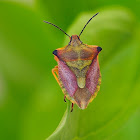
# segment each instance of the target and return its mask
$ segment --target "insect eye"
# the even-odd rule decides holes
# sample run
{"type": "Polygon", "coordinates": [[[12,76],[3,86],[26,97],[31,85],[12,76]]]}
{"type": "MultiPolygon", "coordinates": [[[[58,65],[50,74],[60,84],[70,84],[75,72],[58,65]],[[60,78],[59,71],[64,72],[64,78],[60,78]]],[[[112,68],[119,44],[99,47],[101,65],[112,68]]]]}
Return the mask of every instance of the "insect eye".
{"type": "Polygon", "coordinates": [[[98,53],[99,52],[103,49],[102,48],[98,46],[97,49],[98,53]]]}
{"type": "Polygon", "coordinates": [[[57,50],[54,50],[53,53],[56,57],[57,55],[57,50]]]}

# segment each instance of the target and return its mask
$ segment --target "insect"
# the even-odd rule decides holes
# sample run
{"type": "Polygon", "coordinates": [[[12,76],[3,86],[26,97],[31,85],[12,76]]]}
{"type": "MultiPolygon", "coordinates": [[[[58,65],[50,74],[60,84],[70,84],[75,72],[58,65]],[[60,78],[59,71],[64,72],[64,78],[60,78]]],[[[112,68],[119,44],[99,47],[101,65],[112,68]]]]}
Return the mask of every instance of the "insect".
{"type": "Polygon", "coordinates": [[[70,36],[60,28],[57,26],[49,22],[45,21],[43,22],[50,24],[54,26],[63,32],[70,38],[70,42],[65,47],[61,48],[59,48],[53,51],[54,58],[57,62],[59,64],[52,69],[52,73],[60,86],[64,94],[64,101],[66,102],[65,98],[66,98],[71,101],[72,105],[71,112],[73,111],[73,104],[77,104],[79,108],[84,109],[88,106],[88,105],[96,96],[100,88],[101,81],[101,77],[98,59],[98,55],[102,48],[98,46],[94,45],[88,45],[83,43],[80,39],[80,37],[82,33],[87,25],[98,13],[97,13],[92,17],[90,18],[88,22],[87,22],[79,35],[74,35],[70,36]]]}

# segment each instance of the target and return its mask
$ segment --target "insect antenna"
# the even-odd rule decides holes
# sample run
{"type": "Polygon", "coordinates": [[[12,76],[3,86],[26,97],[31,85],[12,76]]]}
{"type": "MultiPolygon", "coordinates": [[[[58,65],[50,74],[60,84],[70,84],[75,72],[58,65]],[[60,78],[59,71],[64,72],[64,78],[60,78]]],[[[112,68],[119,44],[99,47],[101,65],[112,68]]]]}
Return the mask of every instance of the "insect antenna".
{"type": "Polygon", "coordinates": [[[97,15],[98,15],[99,12],[97,13],[90,18],[88,22],[87,22],[79,35],[79,38],[80,36],[89,22],[97,15]]]}
{"type": "Polygon", "coordinates": [[[59,27],[54,24],[47,21],[44,21],[44,22],[49,24],[52,25],[60,30],[70,38],[70,36],[64,31],[59,27]]]}

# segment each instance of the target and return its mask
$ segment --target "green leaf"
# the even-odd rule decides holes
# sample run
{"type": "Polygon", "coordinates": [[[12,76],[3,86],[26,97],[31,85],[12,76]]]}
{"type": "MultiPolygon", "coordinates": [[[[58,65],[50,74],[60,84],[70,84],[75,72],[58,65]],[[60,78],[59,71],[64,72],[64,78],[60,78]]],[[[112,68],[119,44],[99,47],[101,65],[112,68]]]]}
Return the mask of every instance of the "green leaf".
{"type": "MultiPolygon", "coordinates": [[[[102,47],[103,49],[99,56],[101,68],[102,80],[101,88],[97,96],[89,106],[84,110],[79,109],[75,104],[74,110],[71,114],[70,109],[71,105],[72,104],[68,103],[67,109],[58,127],[54,132],[47,140],[89,140],[93,139],[100,140],[104,139],[109,138],[117,131],[122,127],[134,112],[138,109],[139,105],[140,98],[139,91],[140,75],[138,71],[140,67],[139,62],[140,57],[139,55],[140,51],[139,44],[137,29],[138,26],[133,15],[126,9],[119,7],[112,7],[100,10],[99,8],[100,14],[96,17],[95,17],[87,27],[81,36],[81,40],[85,43],[89,44],[98,45],[102,47]]],[[[96,11],[91,13],[84,13],[80,15],[77,19],[71,26],[68,33],[79,34],[83,26],[88,20],[92,15],[96,13],[96,11]]]]}
{"type": "Polygon", "coordinates": [[[41,75],[40,71],[44,72],[42,74],[46,72],[44,69],[49,62],[46,57],[48,54],[48,57],[52,56],[47,50],[51,50],[49,46],[56,42],[54,40],[52,44],[52,35],[50,32],[50,36],[46,38],[45,36],[46,30],[48,27],[47,26],[45,30],[45,23],[43,23],[43,19],[42,19],[30,9],[26,7],[17,5],[18,4],[7,3],[1,2],[0,6],[1,18],[0,27],[1,33],[0,31],[1,40],[0,45],[1,43],[0,52],[0,64],[3,72],[7,75],[12,78],[15,78],[14,81],[19,83],[20,82],[24,82],[24,84],[31,84],[35,82],[39,79],[41,75]],[[16,16],[14,16],[18,13],[20,15],[16,16]]]}
{"type": "Polygon", "coordinates": [[[139,119],[140,115],[140,109],[136,111],[132,117],[130,117],[130,118],[126,124],[124,124],[124,126],[116,133],[109,139],[112,140],[119,140],[117,139],[122,140],[126,139],[129,140],[133,140],[131,139],[139,140],[140,136],[139,129],[140,131],[140,123],[139,119]]]}

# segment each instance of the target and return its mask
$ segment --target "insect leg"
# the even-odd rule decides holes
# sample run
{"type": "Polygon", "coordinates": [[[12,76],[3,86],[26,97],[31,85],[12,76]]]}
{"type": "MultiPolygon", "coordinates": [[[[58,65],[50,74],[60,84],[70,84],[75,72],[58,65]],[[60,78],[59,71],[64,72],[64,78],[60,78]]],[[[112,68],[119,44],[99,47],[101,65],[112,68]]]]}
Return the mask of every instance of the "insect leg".
{"type": "Polygon", "coordinates": [[[66,96],[64,94],[64,102],[66,102],[66,96]]]}
{"type": "Polygon", "coordinates": [[[58,66],[56,66],[52,69],[52,73],[59,85],[60,85],[59,81],[57,75],[58,77],[58,66]]]}
{"type": "Polygon", "coordinates": [[[73,110],[73,108],[74,104],[72,103],[71,113],[73,110]]]}

